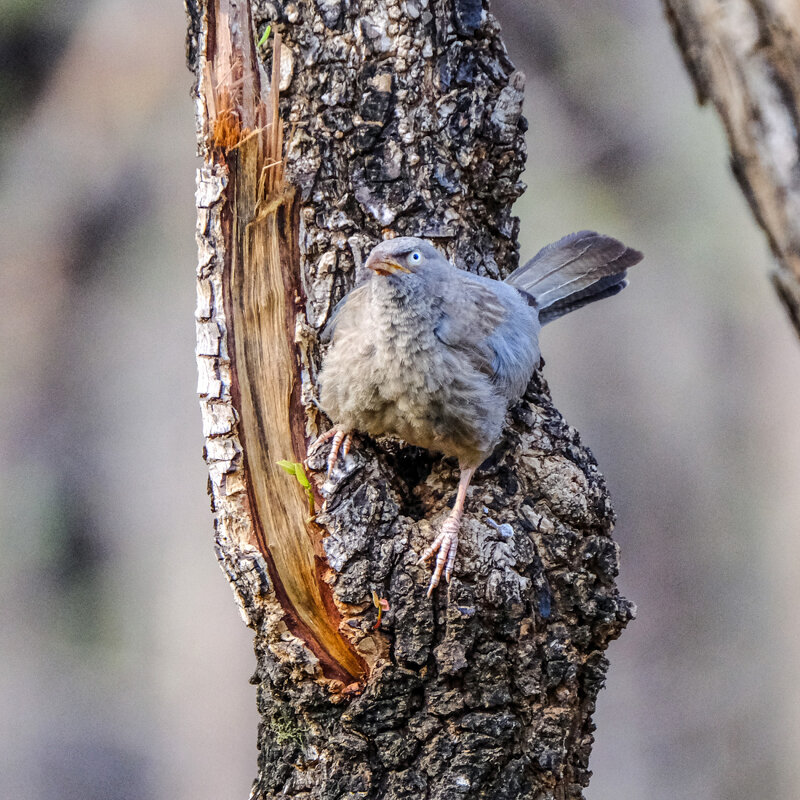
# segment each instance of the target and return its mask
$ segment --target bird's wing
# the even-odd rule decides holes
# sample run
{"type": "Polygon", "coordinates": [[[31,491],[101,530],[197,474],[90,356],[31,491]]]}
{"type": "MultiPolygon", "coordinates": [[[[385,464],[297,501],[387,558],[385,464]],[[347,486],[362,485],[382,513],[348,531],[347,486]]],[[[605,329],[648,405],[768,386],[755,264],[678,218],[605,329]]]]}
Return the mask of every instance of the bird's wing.
{"type": "Polygon", "coordinates": [[[472,368],[494,379],[497,368],[497,354],[492,344],[493,335],[508,318],[509,310],[492,286],[482,282],[465,272],[456,270],[457,280],[446,281],[446,289],[442,294],[441,316],[434,330],[435,335],[442,343],[458,352],[472,368]]]}
{"type": "Polygon", "coordinates": [[[503,283],[461,272],[458,280],[445,282],[451,287],[451,296],[443,295],[442,319],[434,332],[442,342],[462,354],[468,366],[488,376],[498,392],[509,402],[515,402],[522,394],[540,359],[538,340],[539,325],[536,310],[528,305],[516,288],[503,283]]]}

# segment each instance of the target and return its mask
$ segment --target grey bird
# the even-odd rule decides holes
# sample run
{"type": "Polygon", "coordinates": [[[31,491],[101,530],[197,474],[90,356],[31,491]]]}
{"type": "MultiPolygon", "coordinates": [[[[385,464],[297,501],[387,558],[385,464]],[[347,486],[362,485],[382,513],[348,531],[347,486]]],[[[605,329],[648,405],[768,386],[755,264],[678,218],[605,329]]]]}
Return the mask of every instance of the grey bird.
{"type": "Polygon", "coordinates": [[[538,335],[542,325],[588,303],[616,294],[627,285],[625,270],[639,262],[643,255],[613,238],[582,230],[547,246],[502,282],[457,269],[428,241],[408,236],[386,240],[372,250],[365,265],[371,272],[370,278],[350,291],[337,306],[321,339],[330,342],[319,377],[321,407],[334,425],[311,446],[333,439],[327,467],[329,476],[339,457],[347,456],[353,431],[398,437],[411,444],[457,458],[461,472],[455,506],[420,563],[438,554],[427,595],[437,586],[443,571],[448,582],[452,573],[467,490],[473,474],[499,441],[508,407],[520,399],[540,361],[538,335]]]}

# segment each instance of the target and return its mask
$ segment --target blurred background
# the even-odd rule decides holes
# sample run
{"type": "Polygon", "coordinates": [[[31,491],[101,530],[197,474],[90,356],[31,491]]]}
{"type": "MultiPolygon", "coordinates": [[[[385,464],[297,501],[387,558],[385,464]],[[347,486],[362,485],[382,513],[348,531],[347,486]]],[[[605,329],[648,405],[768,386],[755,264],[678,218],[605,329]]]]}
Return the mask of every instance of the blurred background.
{"type": "MultiPolygon", "coordinates": [[[[256,769],[252,642],[213,554],[194,360],[194,119],[184,58],[184,18],[181,3],[109,0],[0,0],[0,282],[2,347],[0,394],[0,534],[0,797],[11,800],[246,799],[256,769]]],[[[618,236],[647,254],[624,295],[572,315],[543,332],[546,372],[556,403],[600,460],[618,513],[622,592],[638,604],[639,617],[611,648],[608,687],[599,700],[590,800],[796,800],[800,795],[800,541],[797,536],[800,513],[800,346],[768,282],[769,252],[728,169],[725,139],[713,111],[698,108],[658,3],[635,0],[494,0],[513,59],[528,77],[526,111],[529,121],[528,191],[518,204],[523,256],[568,232],[588,227],[618,236]]]]}

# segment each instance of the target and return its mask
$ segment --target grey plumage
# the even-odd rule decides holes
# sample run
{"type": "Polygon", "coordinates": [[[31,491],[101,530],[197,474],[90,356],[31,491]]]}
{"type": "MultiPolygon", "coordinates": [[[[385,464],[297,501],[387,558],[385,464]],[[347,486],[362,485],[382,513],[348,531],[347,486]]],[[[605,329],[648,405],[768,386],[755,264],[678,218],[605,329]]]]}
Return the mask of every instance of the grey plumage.
{"type": "Polygon", "coordinates": [[[625,285],[626,269],[639,261],[642,255],[611,238],[583,230],[548,246],[502,283],[455,268],[427,241],[410,237],[387,240],[375,247],[366,262],[374,275],[347,295],[337,307],[322,337],[331,339],[319,377],[320,404],[339,432],[329,464],[336,461],[336,450],[344,435],[356,430],[375,435],[394,435],[412,444],[457,457],[463,474],[456,506],[432,548],[440,550],[430,594],[446,562],[448,578],[454,562],[458,528],[469,478],[498,441],[508,407],[520,398],[540,360],[538,337],[541,325],[573,309],[620,291],[625,285]]]}

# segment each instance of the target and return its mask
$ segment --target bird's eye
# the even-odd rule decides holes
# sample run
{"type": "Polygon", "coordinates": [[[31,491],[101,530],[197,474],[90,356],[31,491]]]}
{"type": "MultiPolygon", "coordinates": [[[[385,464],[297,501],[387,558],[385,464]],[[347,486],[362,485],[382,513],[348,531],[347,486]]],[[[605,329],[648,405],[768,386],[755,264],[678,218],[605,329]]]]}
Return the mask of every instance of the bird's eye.
{"type": "Polygon", "coordinates": [[[421,259],[421,254],[417,251],[413,251],[410,256],[410,259],[415,262],[419,262],[421,259]]]}

